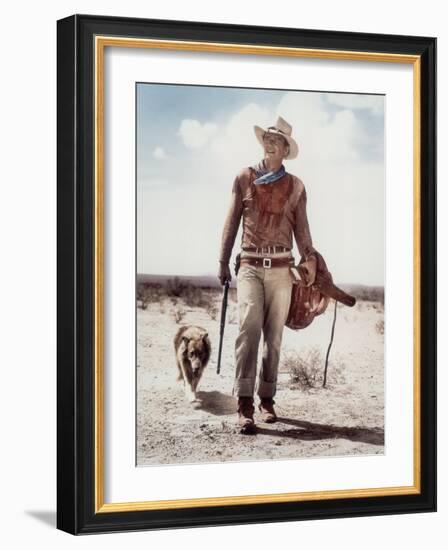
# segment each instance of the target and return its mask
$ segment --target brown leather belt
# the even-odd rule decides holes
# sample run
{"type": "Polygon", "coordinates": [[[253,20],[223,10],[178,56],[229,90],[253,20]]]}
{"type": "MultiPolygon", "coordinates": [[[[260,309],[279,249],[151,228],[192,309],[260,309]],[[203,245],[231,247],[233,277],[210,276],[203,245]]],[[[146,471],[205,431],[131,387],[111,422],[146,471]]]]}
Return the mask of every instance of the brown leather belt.
{"type": "Polygon", "coordinates": [[[289,252],[291,249],[281,246],[269,246],[267,247],[245,247],[244,246],[243,251],[247,252],[251,252],[263,254],[272,254],[285,252],[289,252]]]}
{"type": "Polygon", "coordinates": [[[293,266],[294,264],[294,259],[290,257],[288,258],[263,258],[245,257],[241,259],[241,264],[248,264],[257,267],[261,267],[269,269],[271,268],[293,266]]]}

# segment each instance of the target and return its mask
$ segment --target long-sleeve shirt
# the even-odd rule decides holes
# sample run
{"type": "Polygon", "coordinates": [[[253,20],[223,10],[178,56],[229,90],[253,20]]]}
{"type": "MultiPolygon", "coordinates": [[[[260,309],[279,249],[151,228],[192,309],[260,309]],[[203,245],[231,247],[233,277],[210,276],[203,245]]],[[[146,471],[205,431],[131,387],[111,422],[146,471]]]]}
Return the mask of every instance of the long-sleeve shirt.
{"type": "Polygon", "coordinates": [[[272,183],[257,185],[253,183],[256,177],[253,168],[245,168],[236,177],[233,184],[231,202],[226,219],[223,231],[220,258],[220,262],[229,263],[230,257],[241,219],[243,220],[242,249],[279,246],[292,249],[292,237],[293,233],[300,255],[306,259],[316,251],[313,246],[306,211],[306,191],[304,185],[300,179],[288,173],[278,180],[272,183]]]}

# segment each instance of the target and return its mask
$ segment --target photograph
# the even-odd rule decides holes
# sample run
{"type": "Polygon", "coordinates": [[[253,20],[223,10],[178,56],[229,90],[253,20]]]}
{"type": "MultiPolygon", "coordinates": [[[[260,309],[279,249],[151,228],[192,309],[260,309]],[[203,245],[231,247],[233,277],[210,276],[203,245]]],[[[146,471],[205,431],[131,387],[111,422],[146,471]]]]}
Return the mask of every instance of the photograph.
{"type": "Polygon", "coordinates": [[[136,289],[136,466],[147,466],[368,456],[385,454],[385,115],[386,97],[380,94],[135,82],[136,289]]]}

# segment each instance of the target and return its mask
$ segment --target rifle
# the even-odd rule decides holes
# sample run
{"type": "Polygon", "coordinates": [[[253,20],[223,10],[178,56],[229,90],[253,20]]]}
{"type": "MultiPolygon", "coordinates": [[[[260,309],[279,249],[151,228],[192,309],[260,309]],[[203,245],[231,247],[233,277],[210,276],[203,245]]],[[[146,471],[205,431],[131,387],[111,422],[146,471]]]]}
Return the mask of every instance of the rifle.
{"type": "Polygon", "coordinates": [[[220,336],[218,356],[217,369],[217,374],[220,374],[221,359],[223,339],[225,323],[226,314],[228,297],[229,284],[230,284],[228,280],[226,280],[224,286],[224,290],[222,304],[221,312],[220,329],[220,336]]]}

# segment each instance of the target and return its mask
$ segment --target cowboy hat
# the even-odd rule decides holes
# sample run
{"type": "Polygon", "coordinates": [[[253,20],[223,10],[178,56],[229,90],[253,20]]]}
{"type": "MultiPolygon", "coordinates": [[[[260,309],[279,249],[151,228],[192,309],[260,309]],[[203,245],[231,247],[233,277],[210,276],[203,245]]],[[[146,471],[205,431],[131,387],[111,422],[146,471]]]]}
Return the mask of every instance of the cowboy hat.
{"type": "Polygon", "coordinates": [[[257,138],[261,145],[263,145],[263,139],[266,133],[274,134],[282,136],[287,142],[289,146],[289,153],[286,159],[293,159],[297,157],[299,148],[295,140],[291,137],[292,131],[292,126],[281,117],[279,115],[276,125],[269,127],[265,130],[255,124],[254,131],[257,138]]]}

